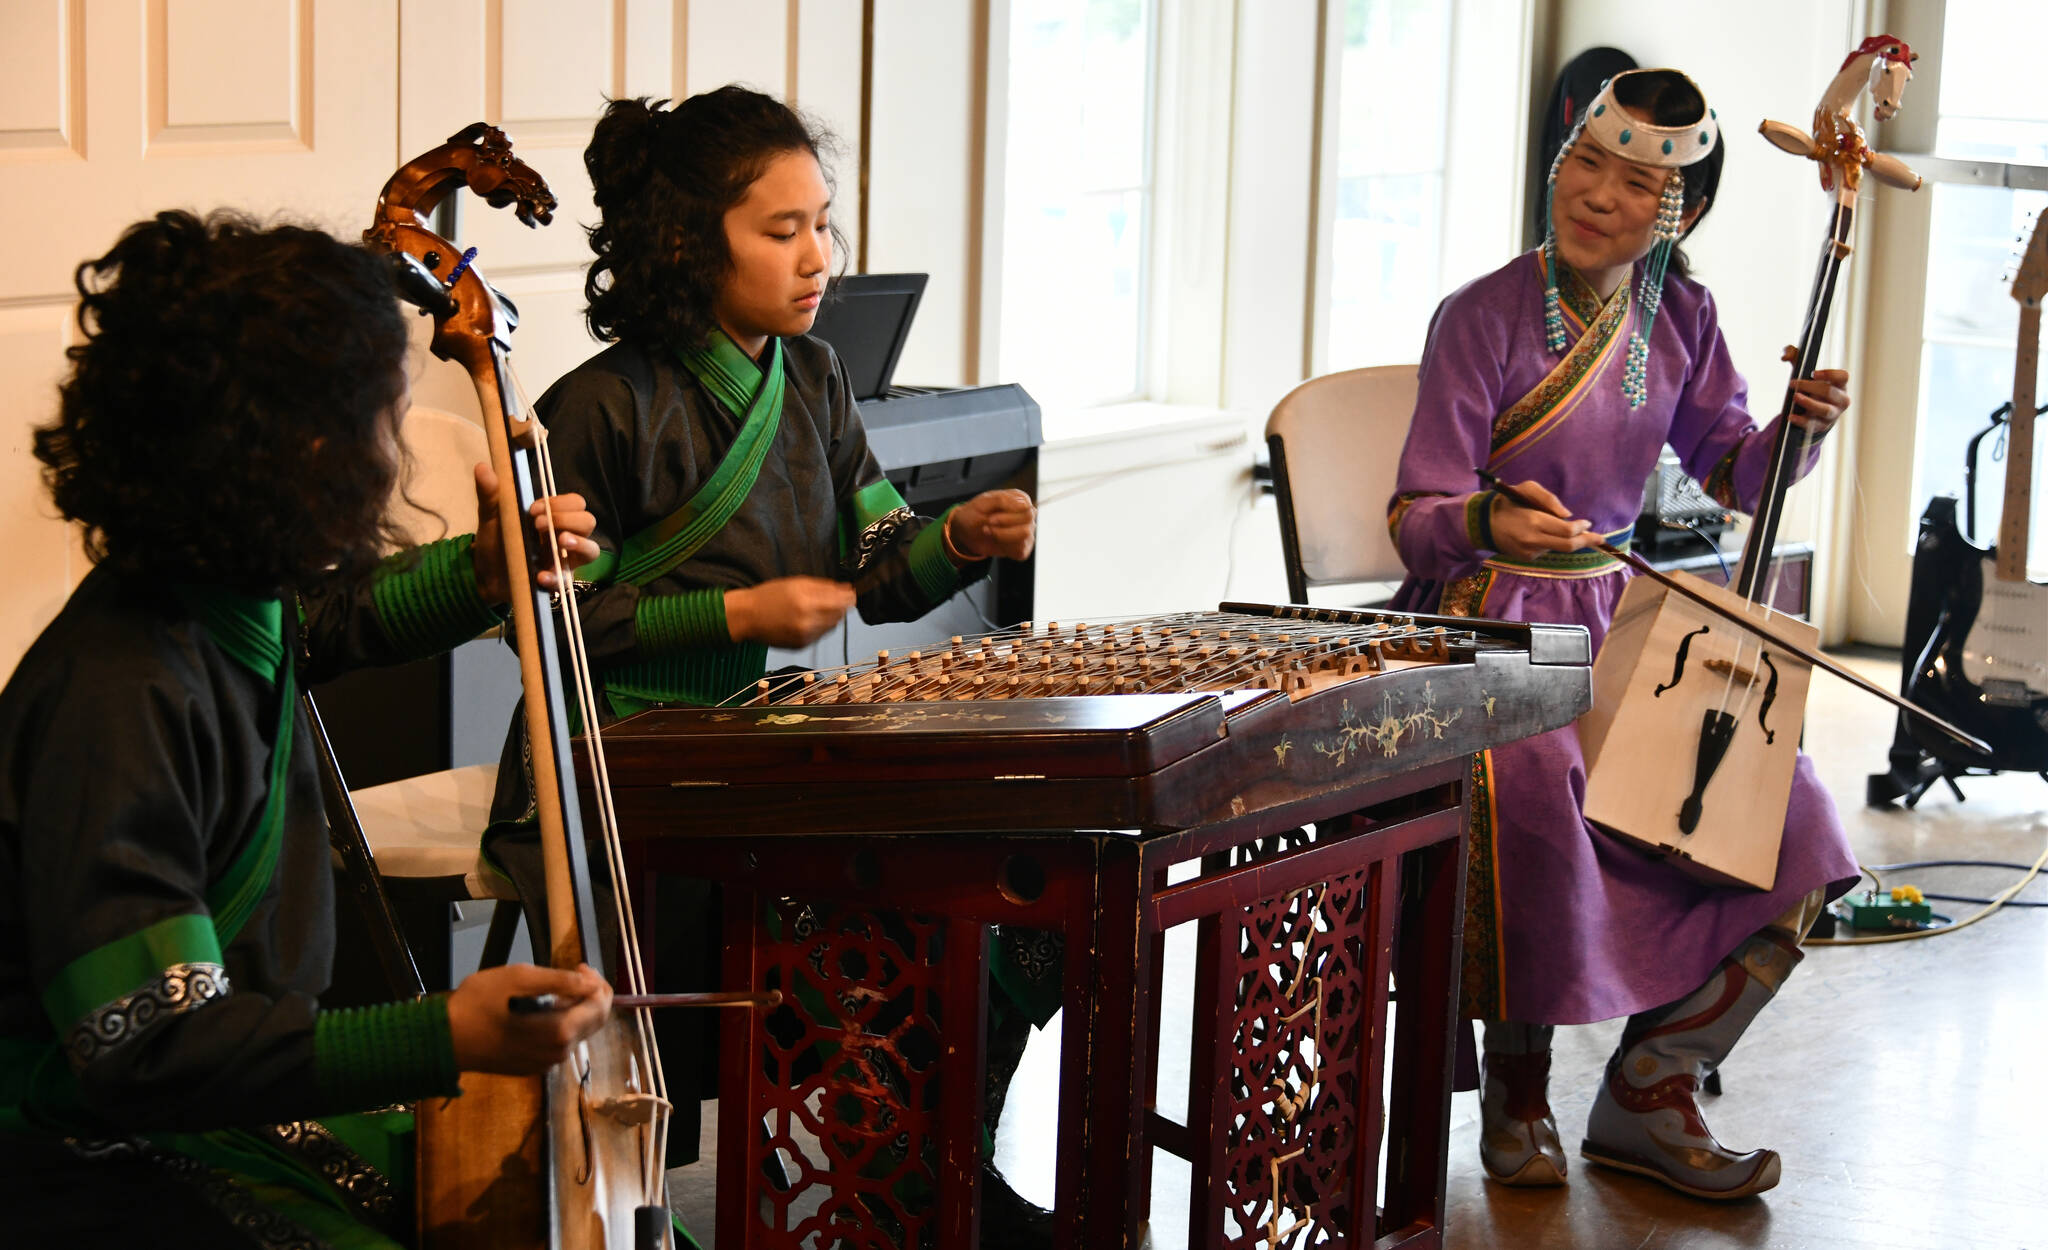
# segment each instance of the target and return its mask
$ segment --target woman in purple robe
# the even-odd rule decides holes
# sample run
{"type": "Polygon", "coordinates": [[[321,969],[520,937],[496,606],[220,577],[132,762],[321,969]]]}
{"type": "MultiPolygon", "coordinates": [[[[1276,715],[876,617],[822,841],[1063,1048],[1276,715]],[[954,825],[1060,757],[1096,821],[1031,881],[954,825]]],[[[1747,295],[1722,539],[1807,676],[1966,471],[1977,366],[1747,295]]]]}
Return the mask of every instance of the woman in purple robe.
{"type": "MultiPolygon", "coordinates": [[[[1432,322],[1389,524],[1409,573],[1394,606],[1416,611],[1586,625],[1598,649],[1631,570],[1591,546],[1602,539],[1626,547],[1644,483],[1666,442],[1712,497],[1734,510],[1757,508],[1777,423],[1759,429],[1719,328],[1713,299],[1672,248],[1709,208],[1721,168],[1715,121],[1696,85],[1676,70],[1640,70],[1610,81],[1553,164],[1547,241],[1445,299],[1432,322]],[[1518,506],[1484,485],[1481,468],[1553,508],[1554,515],[1518,506]]],[[[1587,774],[1576,729],[1567,728],[1487,753],[1475,765],[1464,993],[1466,1015],[1482,1020],[1482,1156],[1489,1175],[1507,1184],[1562,1185],[1566,1164],[1545,1093],[1553,1026],[1630,1017],[1594,1104],[1582,1154],[1704,1198],[1740,1198],[1775,1186],[1781,1167],[1773,1150],[1728,1151],[1705,1127],[1696,1090],[1801,958],[1797,945],[1827,899],[1848,890],[1858,874],[1835,808],[1804,755],[1798,760],[1773,890],[1709,886],[1589,825],[1582,812],[1587,774]]],[[[1793,423],[1824,433],[1848,405],[1845,372],[1823,371],[1799,384],[1793,423]]]]}

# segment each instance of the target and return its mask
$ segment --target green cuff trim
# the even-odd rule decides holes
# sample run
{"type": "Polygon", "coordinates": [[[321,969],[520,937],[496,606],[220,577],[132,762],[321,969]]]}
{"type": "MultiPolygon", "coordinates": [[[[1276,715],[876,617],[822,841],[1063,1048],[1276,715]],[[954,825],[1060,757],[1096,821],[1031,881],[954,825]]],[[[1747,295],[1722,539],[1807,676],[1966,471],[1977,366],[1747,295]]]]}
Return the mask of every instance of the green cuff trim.
{"type": "Polygon", "coordinates": [[[963,582],[962,569],[955,565],[944,549],[944,528],[954,508],[950,508],[931,524],[924,527],[912,540],[907,555],[908,567],[917,585],[933,606],[943,602],[959,589],[963,582]]]}
{"type": "Polygon", "coordinates": [[[338,1108],[361,1109],[430,1096],[452,1096],[460,1092],[445,997],[431,996],[423,999],[340,1010],[322,1010],[315,1019],[315,1075],[324,1098],[338,1108]]]}
{"type": "Polygon", "coordinates": [[[610,669],[600,676],[614,714],[623,717],[657,704],[718,705],[762,678],[766,671],[767,648],[764,644],[751,642],[684,649],[610,669]]]}
{"type": "Polygon", "coordinates": [[[732,643],[725,610],[723,589],[708,588],[673,594],[641,595],[635,609],[636,649],[644,656],[660,656],[695,647],[724,647],[732,643]]]}
{"type": "Polygon", "coordinates": [[[859,489],[851,499],[852,529],[857,534],[892,512],[908,506],[893,484],[885,477],[859,489]]]}
{"type": "Polygon", "coordinates": [[[1475,493],[1467,497],[1465,505],[1465,524],[1467,537],[1475,550],[1486,551],[1497,550],[1491,528],[1491,506],[1497,492],[1488,490],[1475,493]]]}
{"type": "Polygon", "coordinates": [[[1740,511],[1734,481],[1738,458],[1741,448],[1739,443],[1736,448],[1730,450],[1711,470],[1702,484],[1702,490],[1707,496],[1731,511],[1740,511]]]}
{"type": "Polygon", "coordinates": [[[164,919],[138,932],[106,944],[74,960],[55,976],[42,994],[44,1008],[60,1037],[96,1009],[128,996],[174,965],[196,963],[219,965],[224,961],[211,917],[201,914],[187,914],[164,919]]]}
{"type": "Polygon", "coordinates": [[[405,652],[421,657],[438,654],[474,638],[500,622],[497,615],[478,593],[472,551],[474,535],[467,534],[423,545],[387,558],[372,575],[372,601],[378,620],[393,643],[405,652]]]}
{"type": "MultiPolygon", "coordinates": [[[[1526,571],[1541,575],[1578,577],[1594,575],[1622,565],[1624,561],[1603,551],[1591,548],[1568,552],[1546,551],[1531,559],[1524,560],[1497,553],[1485,562],[1488,567],[1512,571],[1526,571]]],[[[1631,549],[1633,525],[1602,535],[1603,541],[1625,553],[1631,549]]]]}

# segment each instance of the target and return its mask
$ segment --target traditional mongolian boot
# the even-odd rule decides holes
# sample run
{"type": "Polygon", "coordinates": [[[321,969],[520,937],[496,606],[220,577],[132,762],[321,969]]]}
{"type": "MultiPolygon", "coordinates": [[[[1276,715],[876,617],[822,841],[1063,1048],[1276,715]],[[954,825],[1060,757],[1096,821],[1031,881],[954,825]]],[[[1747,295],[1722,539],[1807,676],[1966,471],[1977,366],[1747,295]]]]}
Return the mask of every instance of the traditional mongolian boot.
{"type": "Polygon", "coordinates": [[[1546,1094],[1553,1026],[1489,1021],[1483,1025],[1481,1095],[1481,1160],[1490,1178],[1510,1186],[1557,1186],[1565,1184],[1566,1160],[1546,1094]]]}
{"type": "Polygon", "coordinates": [[[1724,1060],[1741,1034],[1802,958],[1792,934],[1768,928],[1749,938],[1721,964],[1701,988],[1673,1005],[1630,1017],[1592,1108],[1581,1154],[1591,1162],[1648,1176],[1692,1197],[1721,1200],[1745,1197],[1771,1189],[1780,1180],[1780,1156],[1766,1148],[1737,1154],[1721,1145],[1706,1126],[1696,1097],[1703,1077],[1724,1060]]]}

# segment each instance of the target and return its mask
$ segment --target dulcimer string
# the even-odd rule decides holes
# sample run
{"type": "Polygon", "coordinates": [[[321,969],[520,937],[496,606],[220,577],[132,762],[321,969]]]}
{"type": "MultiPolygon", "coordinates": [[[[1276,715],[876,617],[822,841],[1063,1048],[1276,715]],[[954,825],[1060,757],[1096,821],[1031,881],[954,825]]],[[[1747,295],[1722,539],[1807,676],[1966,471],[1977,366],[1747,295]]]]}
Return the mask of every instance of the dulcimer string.
{"type": "Polygon", "coordinates": [[[971,637],[957,635],[939,651],[914,650],[900,656],[878,651],[876,659],[777,682],[766,678],[757,684],[753,704],[853,701],[863,702],[939,698],[954,684],[968,698],[1012,698],[1229,689],[1241,681],[1353,657],[1370,658],[1374,648],[1442,634],[1442,628],[1379,620],[1350,622],[1276,621],[1213,613],[1191,613],[1062,627],[1051,621],[1042,634],[1030,623],[971,637]]]}

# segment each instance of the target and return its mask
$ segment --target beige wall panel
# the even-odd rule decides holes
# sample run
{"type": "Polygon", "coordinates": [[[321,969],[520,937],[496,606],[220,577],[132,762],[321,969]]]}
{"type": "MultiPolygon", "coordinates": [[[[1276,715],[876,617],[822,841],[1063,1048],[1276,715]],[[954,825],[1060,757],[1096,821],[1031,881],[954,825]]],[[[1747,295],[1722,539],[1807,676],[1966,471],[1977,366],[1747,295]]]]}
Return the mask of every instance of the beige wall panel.
{"type": "Polygon", "coordinates": [[[976,6],[943,0],[876,0],[868,219],[868,269],[872,272],[927,272],[931,278],[895,376],[911,385],[959,385],[970,381],[967,356],[968,314],[971,300],[969,190],[975,179],[973,118],[976,6]]]}
{"type": "Polygon", "coordinates": [[[859,198],[862,11],[860,0],[796,0],[795,73],[789,92],[791,100],[813,121],[831,130],[835,149],[829,156],[835,183],[833,219],[846,239],[851,255],[839,259],[840,266],[850,271],[859,248],[859,198]]]}
{"type": "MultiPolygon", "coordinates": [[[[664,95],[673,39],[675,4],[641,2],[615,5],[612,0],[449,0],[428,9],[408,3],[400,14],[404,77],[399,128],[404,160],[428,151],[471,122],[488,121],[507,130],[516,154],[544,178],[560,203],[552,224],[537,230],[461,191],[459,244],[478,248],[476,266],[520,307],[520,324],[513,341],[515,364],[535,396],[561,372],[593,353],[581,319],[581,276],[590,256],[582,227],[598,219],[581,156],[606,99],[632,90],[664,95]],[[574,289],[576,297],[530,300],[523,292],[537,287],[553,293],[574,289]]],[[[415,330],[415,402],[474,417],[478,414],[471,384],[463,370],[425,354],[426,329],[415,330]]]]}
{"type": "Polygon", "coordinates": [[[788,5],[782,0],[691,0],[687,7],[685,88],[690,95],[710,90],[734,81],[780,97],[787,91],[790,34],[788,5]]]}
{"type": "MultiPolygon", "coordinates": [[[[1865,265],[1869,329],[1842,455],[1854,451],[1855,491],[1838,500],[1838,511],[1847,515],[1842,530],[1853,535],[1851,567],[1829,589],[1847,606],[1848,636],[1857,641],[1886,646],[1902,646],[1911,585],[1911,558],[1926,497],[1915,497],[1915,469],[1924,444],[1920,424],[1923,353],[1934,187],[1914,193],[1879,186],[1864,218],[1857,262],[1865,265]]],[[[1888,0],[1886,29],[1907,41],[1921,57],[1900,114],[1883,128],[1881,144],[1895,152],[1934,152],[1941,76],[1948,63],[1943,54],[1944,0],[1888,0]]],[[[2004,291],[1988,290],[1981,294],[1986,303],[2005,299],[2004,291]]],[[[1958,446],[1935,455],[1960,456],[1958,446]]],[[[1958,62],[1956,72],[1967,73],[1974,67],[1958,62]]]]}
{"type": "Polygon", "coordinates": [[[63,348],[71,339],[71,306],[67,301],[0,309],[0,408],[18,416],[0,428],[0,529],[9,535],[10,560],[9,591],[0,601],[0,673],[11,672],[16,659],[58,610],[77,577],[84,572],[70,527],[58,517],[40,480],[40,464],[32,456],[32,428],[55,414],[55,388],[63,373],[63,348]]]}
{"type": "Polygon", "coordinates": [[[0,162],[82,157],[82,133],[79,123],[83,108],[83,12],[80,0],[21,0],[0,7],[0,162]]]}
{"type": "MultiPolygon", "coordinates": [[[[1450,161],[1446,173],[1442,289],[1447,293],[1494,268],[1520,244],[1523,214],[1523,163],[1513,156],[1528,147],[1526,112],[1518,120],[1523,124],[1504,133],[1493,92],[1456,90],[1448,98],[1448,140],[1451,151],[1498,150],[1500,159],[1488,161],[1450,161]],[[1485,250],[1471,245],[1483,239],[1485,250]]],[[[1517,102],[1526,99],[1531,72],[1528,15],[1520,0],[1460,0],[1454,25],[1453,61],[1461,77],[1477,78],[1507,90],[1517,102]]]]}
{"type": "Polygon", "coordinates": [[[576,144],[588,139],[589,119],[601,110],[603,98],[621,90],[625,58],[621,30],[616,29],[614,5],[608,0],[494,0],[498,38],[486,65],[487,108],[501,120],[500,124],[531,141],[544,133],[576,144]]]}
{"type": "Polygon", "coordinates": [[[682,42],[686,33],[687,0],[625,0],[626,34],[624,42],[624,85],[622,95],[632,97],[676,98],[682,96],[682,42]]]}
{"type": "MultiPolygon", "coordinates": [[[[295,47],[311,55],[310,94],[299,139],[213,138],[203,142],[160,143],[149,140],[150,33],[157,14],[144,4],[94,4],[83,9],[82,162],[74,158],[9,160],[6,171],[7,196],[0,197],[0,299],[62,295],[70,290],[71,269],[81,258],[105,250],[124,226],[167,206],[207,209],[230,205],[263,217],[285,214],[338,230],[359,230],[378,186],[391,170],[396,96],[395,0],[369,0],[306,7],[274,0],[280,13],[310,13],[310,21],[298,21],[295,47]],[[313,123],[324,116],[337,123],[319,131],[313,123]]],[[[236,48],[238,24],[201,32],[223,46],[236,48]]],[[[160,10],[176,30],[184,9],[166,3],[160,10]]],[[[231,73],[243,58],[223,62],[231,73]]]]}
{"type": "Polygon", "coordinates": [[[1151,280],[1167,297],[1156,301],[1150,321],[1153,396],[1173,404],[1216,405],[1222,398],[1227,297],[1229,197],[1215,191],[1228,186],[1236,22],[1230,6],[1163,6],[1160,19],[1161,45],[1154,163],[1156,192],[1151,280]]]}
{"type": "Polygon", "coordinates": [[[312,142],[313,36],[310,0],[149,0],[145,22],[145,96],[149,111],[146,138],[149,151],[198,148],[213,152],[309,150],[312,142]]]}
{"type": "Polygon", "coordinates": [[[1312,217],[1310,193],[1314,135],[1317,5],[1313,0],[1282,0],[1241,7],[1238,27],[1225,316],[1224,407],[1266,411],[1302,378],[1308,307],[1308,279],[1305,244],[1312,217]]]}
{"type": "MultiPolygon", "coordinates": [[[[451,59],[433,83],[417,82],[410,71],[414,58],[406,57],[408,85],[401,131],[409,142],[403,160],[430,149],[478,119],[500,126],[512,139],[515,152],[544,178],[559,201],[555,227],[531,231],[507,211],[489,209],[480,199],[467,195],[461,207],[463,244],[479,247],[478,266],[488,276],[586,264],[589,252],[575,223],[594,222],[597,216],[581,156],[606,99],[622,88],[624,49],[630,32],[616,24],[611,0],[547,3],[542,0],[485,0],[473,5],[482,33],[471,54],[451,59]]],[[[407,30],[408,49],[415,32],[407,30]]]]}

